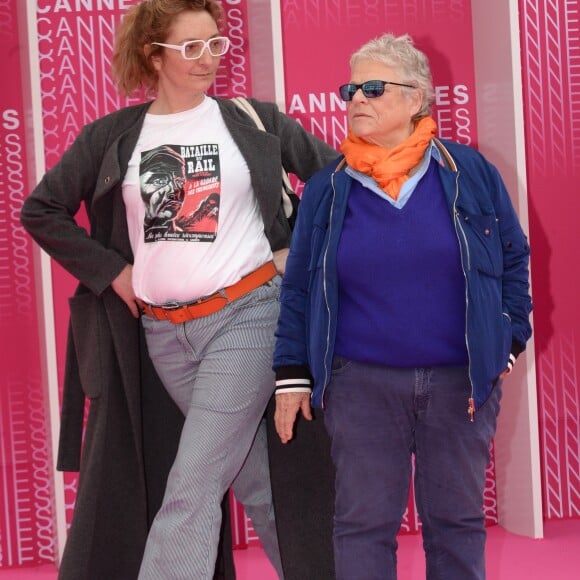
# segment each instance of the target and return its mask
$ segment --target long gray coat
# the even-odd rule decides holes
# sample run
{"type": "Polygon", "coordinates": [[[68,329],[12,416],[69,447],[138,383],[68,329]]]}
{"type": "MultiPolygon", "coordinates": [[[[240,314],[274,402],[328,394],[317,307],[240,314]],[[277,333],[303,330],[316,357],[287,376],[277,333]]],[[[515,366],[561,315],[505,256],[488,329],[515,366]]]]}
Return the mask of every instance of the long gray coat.
{"type": "MultiPolygon", "coordinates": [[[[59,575],[60,580],[131,580],[137,576],[148,529],[162,498],[166,477],[174,457],[183,419],[162,387],[147,354],[140,325],[109,285],[127,264],[133,262],[121,185],[149,104],[144,104],[117,111],[85,127],[70,149],[44,177],[24,203],[20,221],[42,248],[80,281],[76,293],[70,300],[70,322],[58,463],[59,470],[80,471],[75,511],[59,575]],[[90,223],[90,234],[77,225],[74,218],[84,202],[90,223]],[[91,402],[82,446],[84,398],[91,402]]],[[[268,132],[258,130],[251,119],[228,100],[217,100],[228,129],[245,158],[264,222],[265,232],[273,250],[288,247],[291,233],[281,207],[281,165],[304,180],[337,156],[335,151],[302,129],[300,125],[279,112],[275,105],[252,101],[268,132]]],[[[235,577],[230,554],[224,577],[235,577]]]]}

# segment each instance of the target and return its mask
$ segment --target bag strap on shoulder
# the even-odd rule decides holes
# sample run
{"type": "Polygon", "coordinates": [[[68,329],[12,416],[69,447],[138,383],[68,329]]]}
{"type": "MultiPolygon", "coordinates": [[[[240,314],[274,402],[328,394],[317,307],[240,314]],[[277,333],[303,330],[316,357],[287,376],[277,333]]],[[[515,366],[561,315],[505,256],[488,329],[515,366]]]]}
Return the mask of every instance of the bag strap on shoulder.
{"type": "MultiPolygon", "coordinates": [[[[244,97],[239,96],[231,98],[231,100],[236,106],[247,114],[254,122],[257,127],[262,131],[266,131],[265,126],[254,108],[248,100],[244,97]]],[[[282,180],[283,184],[282,189],[282,201],[285,214],[287,218],[291,217],[294,211],[294,207],[288,193],[293,191],[288,175],[284,168],[282,166],[282,180]]]]}

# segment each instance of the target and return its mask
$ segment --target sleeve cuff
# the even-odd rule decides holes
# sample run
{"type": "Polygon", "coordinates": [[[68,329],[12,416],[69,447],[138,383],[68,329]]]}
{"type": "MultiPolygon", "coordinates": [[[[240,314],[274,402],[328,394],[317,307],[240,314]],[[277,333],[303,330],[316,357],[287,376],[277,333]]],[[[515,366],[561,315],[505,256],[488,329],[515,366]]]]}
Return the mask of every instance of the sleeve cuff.
{"type": "Polygon", "coordinates": [[[516,354],[515,356],[512,352],[509,356],[507,364],[507,374],[509,374],[512,372],[516,359],[516,354]]]}
{"type": "Polygon", "coordinates": [[[310,378],[291,378],[285,379],[276,380],[276,388],[286,388],[297,387],[301,386],[303,388],[310,388],[311,384],[310,378]]]}
{"type": "Polygon", "coordinates": [[[280,394],[295,393],[311,393],[312,391],[310,387],[306,387],[290,386],[291,387],[276,388],[275,393],[276,395],[280,394]]]}
{"type": "Polygon", "coordinates": [[[283,381],[290,382],[290,380],[296,381],[297,380],[302,381],[306,379],[310,385],[311,381],[311,374],[309,368],[305,365],[284,365],[274,369],[275,373],[276,384],[283,381]]]}
{"type": "Polygon", "coordinates": [[[275,385],[275,394],[297,392],[310,393],[312,390],[312,380],[310,372],[307,366],[301,365],[290,365],[279,367],[275,369],[276,380],[275,385]]]}

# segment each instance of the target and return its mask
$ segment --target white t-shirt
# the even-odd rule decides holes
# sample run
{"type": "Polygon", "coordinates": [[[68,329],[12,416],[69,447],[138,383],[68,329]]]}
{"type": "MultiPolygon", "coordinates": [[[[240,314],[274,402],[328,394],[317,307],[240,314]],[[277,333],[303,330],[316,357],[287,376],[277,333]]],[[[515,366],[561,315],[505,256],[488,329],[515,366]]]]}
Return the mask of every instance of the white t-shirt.
{"type": "Polygon", "coordinates": [[[147,115],[123,183],[123,197],[126,208],[130,240],[135,259],[133,270],[134,294],[149,304],[163,304],[173,302],[188,302],[207,295],[236,282],[243,276],[258,268],[272,257],[270,246],[264,232],[264,224],[251,184],[249,170],[242,155],[227,129],[216,101],[207,97],[200,105],[188,111],[165,115],[147,115]]]}

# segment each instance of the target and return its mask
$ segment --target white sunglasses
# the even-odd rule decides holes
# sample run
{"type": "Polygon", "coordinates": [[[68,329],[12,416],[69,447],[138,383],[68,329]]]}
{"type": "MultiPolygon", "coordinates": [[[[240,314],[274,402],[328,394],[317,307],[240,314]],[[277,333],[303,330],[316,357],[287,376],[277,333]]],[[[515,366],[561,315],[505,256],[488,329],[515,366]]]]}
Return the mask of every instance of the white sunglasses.
{"type": "Polygon", "coordinates": [[[187,41],[180,45],[169,44],[157,42],[152,42],[151,44],[180,51],[183,59],[188,60],[192,60],[199,59],[202,55],[206,48],[209,51],[210,55],[215,57],[224,55],[228,51],[230,43],[228,37],[215,37],[208,40],[209,41],[197,40],[187,41]]]}

